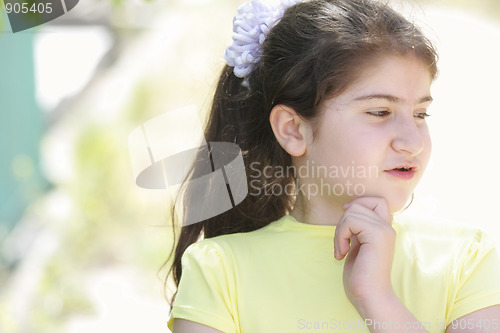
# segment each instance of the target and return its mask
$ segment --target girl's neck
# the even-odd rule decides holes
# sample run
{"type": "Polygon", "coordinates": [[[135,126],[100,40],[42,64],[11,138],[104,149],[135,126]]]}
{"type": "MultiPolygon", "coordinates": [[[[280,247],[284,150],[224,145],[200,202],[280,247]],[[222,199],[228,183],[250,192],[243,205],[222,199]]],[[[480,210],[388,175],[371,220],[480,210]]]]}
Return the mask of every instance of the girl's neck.
{"type": "Polygon", "coordinates": [[[294,217],[297,221],[310,224],[323,225],[337,225],[344,212],[344,210],[341,203],[336,202],[332,202],[331,198],[314,197],[309,199],[307,199],[302,196],[298,196],[290,215],[294,217]]]}

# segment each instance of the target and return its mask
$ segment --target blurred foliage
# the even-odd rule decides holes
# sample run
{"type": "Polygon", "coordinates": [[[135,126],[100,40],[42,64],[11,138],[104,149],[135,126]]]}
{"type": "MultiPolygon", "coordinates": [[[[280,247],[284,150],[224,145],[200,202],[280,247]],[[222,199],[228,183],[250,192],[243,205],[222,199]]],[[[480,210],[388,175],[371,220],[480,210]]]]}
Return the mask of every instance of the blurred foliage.
{"type": "Polygon", "coordinates": [[[25,332],[60,332],[62,323],[76,313],[85,313],[89,314],[93,313],[93,306],[86,296],[79,279],[77,275],[79,273],[64,256],[56,256],[50,261],[46,267],[44,276],[38,285],[37,292],[38,296],[32,305],[34,310],[31,311],[25,327],[23,327],[25,332]]]}
{"type": "Polygon", "coordinates": [[[155,115],[151,112],[154,110],[154,102],[156,94],[154,91],[154,86],[150,82],[142,81],[137,84],[137,85],[132,97],[128,105],[126,111],[132,124],[139,124],[149,119],[155,115]]]}
{"type": "Polygon", "coordinates": [[[12,312],[12,310],[7,302],[0,302],[0,331],[3,333],[16,333],[20,331],[20,323],[18,323],[15,319],[14,321],[14,316],[12,312]]]}
{"type": "Polygon", "coordinates": [[[130,162],[126,145],[128,127],[123,123],[110,126],[101,126],[90,123],[83,126],[77,140],[75,150],[75,173],[79,176],[70,182],[58,185],[70,196],[75,208],[65,225],[57,225],[61,234],[59,250],[49,260],[38,284],[27,320],[22,325],[15,323],[9,313],[7,304],[0,302],[0,332],[27,332],[48,333],[63,332],[65,322],[72,316],[79,314],[93,314],[93,305],[85,291],[85,278],[94,271],[118,265],[132,266],[148,272],[153,272],[159,268],[166,257],[170,245],[162,216],[162,211],[150,209],[155,205],[141,203],[137,195],[128,166],[130,162]],[[158,237],[153,237],[144,231],[146,227],[159,228],[158,237]]]}
{"type": "MultiPolygon", "coordinates": [[[[136,195],[130,173],[128,152],[124,143],[126,126],[122,123],[111,127],[88,124],[82,128],[75,146],[75,173],[79,176],[71,182],[59,185],[71,196],[75,209],[66,225],[60,225],[62,232],[60,250],[49,261],[38,284],[29,317],[21,332],[53,333],[62,331],[66,320],[77,314],[92,314],[94,310],[92,302],[85,293],[85,278],[94,271],[118,265],[138,267],[145,271],[152,272],[158,269],[165,258],[169,245],[167,237],[152,238],[143,230],[147,226],[162,225],[161,212],[151,210],[151,205],[142,205],[136,195]]],[[[161,231],[160,235],[165,236],[167,226],[163,226],[161,231]]],[[[1,331],[9,332],[0,325],[1,331]]]]}
{"type": "MultiPolygon", "coordinates": [[[[138,189],[133,181],[127,144],[127,138],[132,128],[153,115],[152,109],[160,95],[153,93],[146,83],[139,83],[126,108],[112,124],[96,124],[94,120],[81,118],[85,110],[75,110],[58,125],[71,128],[77,132],[73,158],[75,179],[55,185],[68,195],[72,202],[73,211],[67,220],[48,225],[60,233],[59,249],[48,261],[36,289],[27,320],[23,323],[16,323],[7,303],[0,301],[0,332],[23,332],[52,333],[63,332],[65,323],[72,315],[91,314],[96,310],[85,291],[85,281],[92,272],[116,266],[134,267],[150,275],[159,270],[171,247],[170,230],[166,223],[168,202],[148,202],[148,190],[138,189]]],[[[158,278],[159,286],[166,273],[162,271],[158,278]]]]}

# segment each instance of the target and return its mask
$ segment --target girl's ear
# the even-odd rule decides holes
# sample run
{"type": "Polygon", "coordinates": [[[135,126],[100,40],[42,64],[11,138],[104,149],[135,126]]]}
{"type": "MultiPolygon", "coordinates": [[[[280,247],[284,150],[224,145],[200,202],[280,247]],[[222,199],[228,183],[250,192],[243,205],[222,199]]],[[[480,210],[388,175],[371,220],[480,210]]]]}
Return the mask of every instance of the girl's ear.
{"type": "Polygon", "coordinates": [[[307,139],[311,133],[310,125],[303,120],[295,111],[294,109],[284,105],[276,105],[271,111],[269,120],[274,134],[282,148],[292,156],[298,157],[304,155],[307,150],[307,139]]]}

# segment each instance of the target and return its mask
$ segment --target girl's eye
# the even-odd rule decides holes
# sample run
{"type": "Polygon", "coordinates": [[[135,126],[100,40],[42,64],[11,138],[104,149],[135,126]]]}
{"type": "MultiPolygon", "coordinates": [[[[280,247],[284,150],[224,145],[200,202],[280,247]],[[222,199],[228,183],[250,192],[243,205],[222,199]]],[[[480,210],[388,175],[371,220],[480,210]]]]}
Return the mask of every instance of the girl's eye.
{"type": "Polygon", "coordinates": [[[368,114],[373,116],[382,118],[390,115],[391,113],[387,110],[373,110],[375,111],[371,111],[367,112],[368,114]]]}
{"type": "Polygon", "coordinates": [[[421,119],[424,119],[430,116],[430,115],[425,112],[421,112],[423,113],[416,113],[414,116],[421,119]]]}

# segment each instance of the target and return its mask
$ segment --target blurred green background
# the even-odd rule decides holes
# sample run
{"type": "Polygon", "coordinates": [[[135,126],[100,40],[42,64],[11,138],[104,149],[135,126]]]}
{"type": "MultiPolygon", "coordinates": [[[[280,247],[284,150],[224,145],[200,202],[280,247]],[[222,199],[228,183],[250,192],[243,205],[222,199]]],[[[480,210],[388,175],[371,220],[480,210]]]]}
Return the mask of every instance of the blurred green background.
{"type": "MultiPolygon", "coordinates": [[[[218,74],[224,63],[222,53],[231,40],[232,18],[241,2],[228,0],[120,1],[85,0],[81,2],[69,13],[47,24],[14,35],[10,30],[2,3],[0,10],[0,240],[0,332],[167,332],[168,305],[164,297],[163,282],[166,271],[162,264],[167,257],[173,240],[168,218],[171,197],[168,191],[142,189],[136,185],[131,169],[127,141],[132,130],[158,114],[195,103],[203,120],[218,74]]],[[[478,166],[496,165],[497,155],[499,108],[494,98],[498,89],[500,30],[500,1],[431,0],[425,1],[401,1],[396,3],[426,28],[435,39],[441,53],[441,74],[434,88],[436,114],[430,119],[434,142],[434,156],[412,210],[450,217],[489,229],[494,237],[500,239],[495,204],[498,200],[499,175],[484,173],[478,166]]]]}

